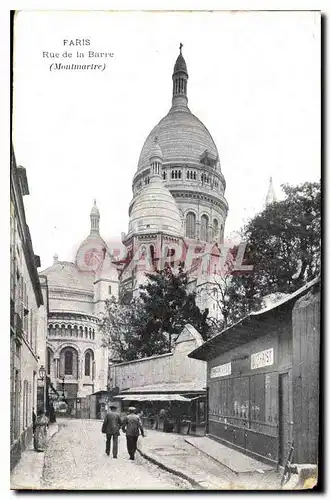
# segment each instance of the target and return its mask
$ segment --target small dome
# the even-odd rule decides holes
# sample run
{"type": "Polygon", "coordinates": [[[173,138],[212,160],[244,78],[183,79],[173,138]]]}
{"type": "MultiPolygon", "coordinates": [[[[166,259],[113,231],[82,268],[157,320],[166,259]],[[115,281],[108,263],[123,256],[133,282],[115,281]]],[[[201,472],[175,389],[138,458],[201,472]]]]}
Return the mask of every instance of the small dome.
{"type": "Polygon", "coordinates": [[[145,233],[159,231],[176,236],[182,236],[182,226],[181,215],[174,199],[169,190],[165,187],[161,178],[156,177],[151,180],[150,184],[143,188],[134,200],[130,216],[129,225],[129,230],[128,235],[134,232],[145,233]]]}
{"type": "Polygon", "coordinates": [[[76,258],[75,262],[78,268],[82,271],[89,271],[96,270],[100,265],[103,261],[107,248],[107,244],[98,233],[91,233],[80,245],[76,253],[76,258]]]}
{"type": "Polygon", "coordinates": [[[176,61],[174,68],[174,73],[181,72],[188,74],[187,69],[186,63],[184,58],[181,53],[180,53],[176,61]]]}

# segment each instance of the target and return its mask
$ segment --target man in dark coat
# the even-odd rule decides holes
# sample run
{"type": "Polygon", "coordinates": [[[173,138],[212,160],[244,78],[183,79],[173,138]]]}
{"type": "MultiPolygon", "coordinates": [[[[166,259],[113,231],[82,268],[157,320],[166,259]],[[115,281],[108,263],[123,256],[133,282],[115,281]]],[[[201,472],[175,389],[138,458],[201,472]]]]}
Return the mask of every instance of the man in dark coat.
{"type": "Polygon", "coordinates": [[[102,429],[102,433],[106,434],[106,454],[109,455],[110,453],[111,438],[113,438],[113,447],[112,451],[113,455],[113,458],[117,458],[118,450],[118,438],[120,434],[120,429],[122,424],[120,416],[117,410],[116,405],[110,405],[110,411],[106,415],[103,424],[102,429]]]}
{"type": "Polygon", "coordinates": [[[139,435],[139,431],[144,438],[144,432],[142,424],[139,416],[135,414],[136,408],[134,407],[129,407],[128,410],[129,414],[123,419],[122,428],[122,432],[126,433],[127,447],[128,452],[131,460],[134,460],[134,456],[137,449],[137,443],[139,435]]]}

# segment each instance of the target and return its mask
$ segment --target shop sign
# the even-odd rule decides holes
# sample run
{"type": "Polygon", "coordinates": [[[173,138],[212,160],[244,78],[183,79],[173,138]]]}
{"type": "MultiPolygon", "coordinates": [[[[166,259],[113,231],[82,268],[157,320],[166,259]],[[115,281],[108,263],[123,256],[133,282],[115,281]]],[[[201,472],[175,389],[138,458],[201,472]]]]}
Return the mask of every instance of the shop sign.
{"type": "Polygon", "coordinates": [[[226,376],[231,375],[231,363],[227,363],[222,365],[221,365],[211,368],[210,373],[210,377],[212,378],[226,376]]]}
{"type": "Polygon", "coordinates": [[[267,366],[273,365],[274,361],[273,350],[273,348],[267,350],[256,353],[251,355],[251,369],[256,369],[261,368],[267,366]]]}

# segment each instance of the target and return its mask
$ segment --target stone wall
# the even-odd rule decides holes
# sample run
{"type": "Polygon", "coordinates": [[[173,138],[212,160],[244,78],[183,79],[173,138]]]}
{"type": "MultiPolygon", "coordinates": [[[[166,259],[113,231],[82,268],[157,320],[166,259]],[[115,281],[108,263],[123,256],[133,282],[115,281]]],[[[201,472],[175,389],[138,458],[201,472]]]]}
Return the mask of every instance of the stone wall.
{"type": "Polygon", "coordinates": [[[121,390],[137,387],[149,386],[157,384],[190,384],[200,390],[206,386],[206,362],[188,358],[188,354],[202,343],[202,339],[199,333],[190,325],[186,325],[182,332],[178,338],[174,349],[172,353],[119,364],[110,366],[110,372],[111,384],[113,387],[117,386],[121,390]]]}

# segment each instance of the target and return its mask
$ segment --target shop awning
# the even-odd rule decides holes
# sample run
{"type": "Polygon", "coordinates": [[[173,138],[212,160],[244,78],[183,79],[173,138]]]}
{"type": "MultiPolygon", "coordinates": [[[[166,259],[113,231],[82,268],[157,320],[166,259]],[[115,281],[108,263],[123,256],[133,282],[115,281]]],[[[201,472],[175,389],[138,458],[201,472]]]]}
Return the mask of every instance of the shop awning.
{"type": "Polygon", "coordinates": [[[143,402],[144,401],[175,401],[190,402],[192,398],[188,398],[178,394],[128,394],[126,395],[118,395],[113,399],[122,399],[122,401],[139,401],[143,402]]]}

